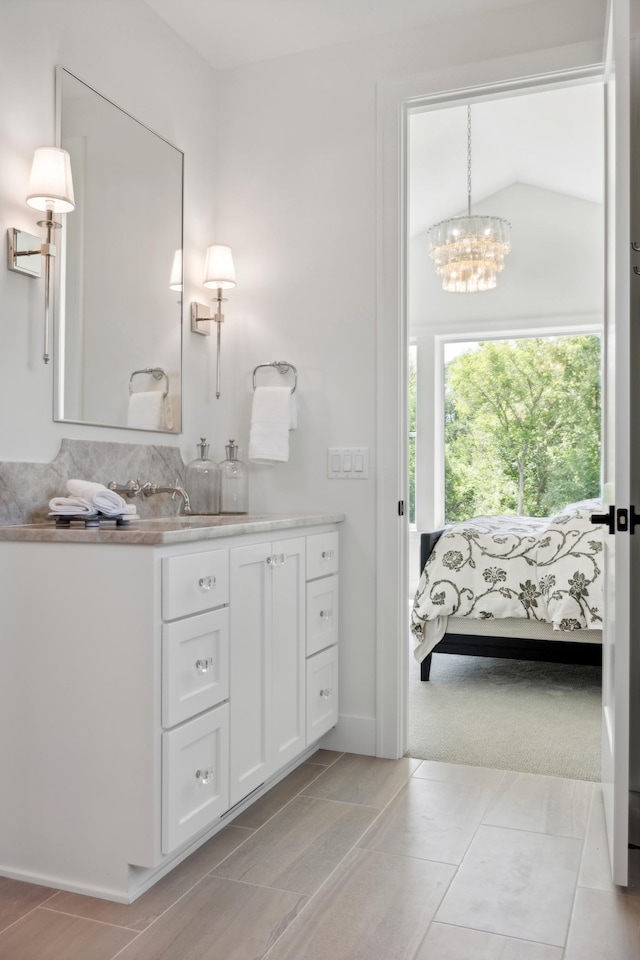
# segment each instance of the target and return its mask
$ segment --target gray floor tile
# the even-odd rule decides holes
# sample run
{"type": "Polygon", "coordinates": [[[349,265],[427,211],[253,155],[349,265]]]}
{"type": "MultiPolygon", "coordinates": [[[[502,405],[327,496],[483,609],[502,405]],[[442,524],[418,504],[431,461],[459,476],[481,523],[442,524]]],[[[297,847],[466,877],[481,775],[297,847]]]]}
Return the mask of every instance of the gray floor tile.
{"type": "Polygon", "coordinates": [[[0,934],[0,960],[109,960],[136,936],[135,932],[85,919],[56,913],[42,908],[38,908],[0,934]]]}
{"type": "Polygon", "coordinates": [[[126,927],[133,930],[142,931],[250,836],[254,831],[230,825],[215,836],[131,904],[121,904],[86,896],[63,892],[58,893],[46,904],[49,909],[126,927]]]}
{"type": "Polygon", "coordinates": [[[555,835],[584,838],[593,790],[593,783],[532,774],[508,772],[482,821],[487,824],[555,835]]]}
{"type": "Polygon", "coordinates": [[[370,806],[381,809],[387,804],[410,777],[420,764],[421,761],[404,758],[396,761],[351,754],[344,754],[307,788],[302,793],[308,796],[370,806]]]}
{"type": "Polygon", "coordinates": [[[359,840],[378,814],[377,809],[358,805],[327,801],[305,796],[295,798],[262,828],[254,833],[244,845],[216,868],[215,875],[283,889],[309,895],[315,891],[359,840]]]}
{"type": "Polygon", "coordinates": [[[0,876],[0,931],[16,921],[39,905],[55,896],[56,890],[51,888],[6,878],[0,876]]]}
{"type": "Polygon", "coordinates": [[[423,943],[414,960],[562,960],[563,949],[559,947],[510,938],[479,931],[437,923],[433,923],[423,943]]]}
{"type": "Polygon", "coordinates": [[[578,888],[575,905],[564,960],[637,960],[640,955],[640,899],[603,891],[578,888]]]}
{"type": "Polygon", "coordinates": [[[277,784],[262,797],[258,799],[233,821],[234,825],[257,829],[265,823],[287,803],[323,772],[324,767],[316,763],[303,763],[277,784]]]}
{"type": "Polygon", "coordinates": [[[413,775],[414,778],[420,778],[467,784],[474,786],[481,786],[497,788],[505,776],[504,771],[481,767],[438,761],[427,760],[422,762],[413,775]]]}
{"type": "Polygon", "coordinates": [[[320,891],[269,954],[268,960],[389,960],[405,960],[414,956],[452,876],[455,868],[451,866],[358,849],[347,857],[328,885],[320,891]]]}
{"type": "Polygon", "coordinates": [[[260,960],[301,909],[306,899],[295,894],[207,876],[202,881],[119,955],[118,960],[260,960]]]}
{"type": "Polygon", "coordinates": [[[456,864],[460,863],[481,821],[483,815],[493,795],[493,789],[462,784],[412,778],[362,839],[359,846],[407,856],[456,864]]]}
{"type": "Polygon", "coordinates": [[[620,888],[613,884],[612,880],[602,792],[600,785],[595,785],[586,834],[582,859],[578,882],[579,886],[603,891],[624,893],[630,896],[640,897],[640,851],[629,850],[629,885],[625,888],[620,888]]]}
{"type": "Polygon", "coordinates": [[[582,847],[581,841],[575,838],[559,837],[481,825],[436,916],[438,921],[558,946],[564,945],[570,918],[582,847]]]}
{"type": "Polygon", "coordinates": [[[345,755],[341,752],[328,750],[320,748],[312,756],[308,758],[307,762],[325,766],[329,766],[342,756],[345,755]]]}

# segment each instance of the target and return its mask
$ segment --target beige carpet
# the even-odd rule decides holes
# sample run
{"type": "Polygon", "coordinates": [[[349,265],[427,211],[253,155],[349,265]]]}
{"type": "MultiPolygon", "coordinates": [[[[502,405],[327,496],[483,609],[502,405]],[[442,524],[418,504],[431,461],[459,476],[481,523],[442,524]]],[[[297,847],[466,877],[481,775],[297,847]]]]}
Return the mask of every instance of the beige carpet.
{"type": "Polygon", "coordinates": [[[413,757],[585,780],[600,780],[600,760],[601,671],[599,667],[542,663],[434,654],[430,681],[424,683],[419,680],[419,666],[412,656],[409,689],[409,756],[413,757]]]}

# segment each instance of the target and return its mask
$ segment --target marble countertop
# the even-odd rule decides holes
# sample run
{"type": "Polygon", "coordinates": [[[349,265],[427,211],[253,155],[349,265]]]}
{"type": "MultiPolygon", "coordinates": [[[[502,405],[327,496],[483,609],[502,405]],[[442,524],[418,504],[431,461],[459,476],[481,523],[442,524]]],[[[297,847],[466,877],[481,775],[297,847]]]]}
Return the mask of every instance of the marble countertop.
{"type": "Polygon", "coordinates": [[[37,523],[0,526],[0,540],[45,542],[111,543],[149,545],[167,544],[198,541],[241,535],[336,523],[344,520],[344,514],[328,513],[324,514],[222,515],[217,516],[183,515],[145,519],[134,519],[121,527],[106,520],[100,528],[89,528],[75,521],[68,527],[58,527],[53,520],[37,523]]]}

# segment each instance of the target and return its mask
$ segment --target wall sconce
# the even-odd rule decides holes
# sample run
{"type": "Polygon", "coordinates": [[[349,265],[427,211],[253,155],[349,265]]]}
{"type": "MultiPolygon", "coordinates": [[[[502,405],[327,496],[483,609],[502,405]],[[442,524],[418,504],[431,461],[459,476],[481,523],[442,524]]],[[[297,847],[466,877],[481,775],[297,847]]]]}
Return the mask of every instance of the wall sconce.
{"type": "Polygon", "coordinates": [[[210,335],[210,326],[208,321],[212,320],[217,323],[217,359],[216,382],[216,398],[220,398],[221,323],[225,321],[221,309],[221,303],[227,299],[222,296],[222,290],[236,287],[235,273],[231,249],[228,245],[217,244],[208,247],[206,257],[204,287],[217,289],[215,301],[217,305],[216,313],[211,317],[209,307],[197,302],[191,302],[191,331],[206,336],[210,335]]]}
{"type": "Polygon", "coordinates": [[[53,213],[70,213],[75,207],[70,158],[66,150],[54,147],[38,147],[35,152],[26,201],[29,206],[46,213],[46,219],[38,221],[38,225],[45,228],[45,240],[41,244],[38,237],[14,228],[8,229],[8,269],[34,277],[40,277],[42,256],[45,264],[45,299],[43,360],[45,364],[49,362],[49,329],[51,261],[56,254],[56,247],[52,241],[55,231],[63,225],[53,219],[53,213]]]}

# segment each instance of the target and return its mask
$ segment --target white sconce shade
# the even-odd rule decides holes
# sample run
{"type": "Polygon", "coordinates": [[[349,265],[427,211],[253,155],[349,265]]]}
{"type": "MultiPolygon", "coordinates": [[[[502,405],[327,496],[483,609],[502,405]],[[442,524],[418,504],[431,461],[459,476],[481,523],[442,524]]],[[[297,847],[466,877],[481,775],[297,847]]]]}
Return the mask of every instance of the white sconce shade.
{"type": "Polygon", "coordinates": [[[228,289],[236,287],[236,280],[231,248],[222,244],[217,244],[208,247],[206,253],[204,286],[209,288],[228,289]]]}
{"type": "Polygon", "coordinates": [[[54,147],[39,147],[35,151],[26,203],[35,209],[44,211],[50,210],[56,213],[67,213],[75,209],[75,205],[70,159],[67,150],[54,147]]]}
{"type": "Polygon", "coordinates": [[[183,275],[182,250],[180,249],[175,251],[171,270],[170,281],[170,289],[174,291],[182,291],[183,275]]]}

